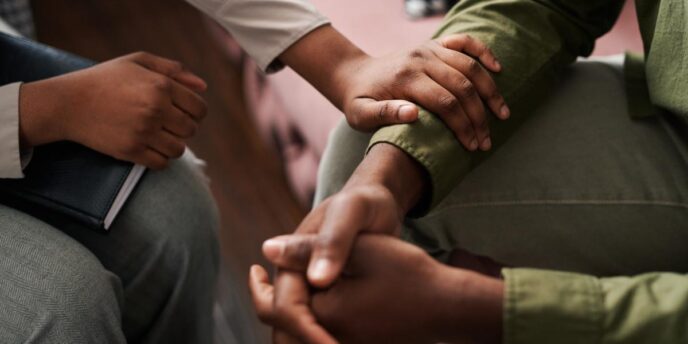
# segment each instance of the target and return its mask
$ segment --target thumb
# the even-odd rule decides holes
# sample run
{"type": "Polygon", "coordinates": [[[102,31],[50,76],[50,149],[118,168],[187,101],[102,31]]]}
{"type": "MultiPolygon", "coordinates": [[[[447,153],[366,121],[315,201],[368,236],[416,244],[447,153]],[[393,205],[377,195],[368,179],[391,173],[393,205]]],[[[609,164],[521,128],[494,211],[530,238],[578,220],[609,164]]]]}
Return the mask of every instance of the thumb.
{"type": "Polygon", "coordinates": [[[352,128],[364,131],[370,131],[386,125],[409,123],[414,122],[418,117],[419,110],[417,106],[407,101],[401,100],[389,100],[379,101],[369,98],[358,98],[353,101],[350,109],[347,114],[347,120],[352,128]]]}
{"type": "Polygon", "coordinates": [[[273,315],[272,307],[274,299],[274,288],[270,283],[268,274],[265,269],[258,265],[253,265],[250,270],[249,283],[250,294],[257,314],[260,320],[264,323],[270,323],[272,319],[273,315]]]}
{"type": "Polygon", "coordinates": [[[302,272],[306,271],[317,235],[313,234],[302,235],[296,234],[294,235],[285,235],[276,237],[265,241],[262,248],[265,258],[271,263],[279,268],[302,272]]]}

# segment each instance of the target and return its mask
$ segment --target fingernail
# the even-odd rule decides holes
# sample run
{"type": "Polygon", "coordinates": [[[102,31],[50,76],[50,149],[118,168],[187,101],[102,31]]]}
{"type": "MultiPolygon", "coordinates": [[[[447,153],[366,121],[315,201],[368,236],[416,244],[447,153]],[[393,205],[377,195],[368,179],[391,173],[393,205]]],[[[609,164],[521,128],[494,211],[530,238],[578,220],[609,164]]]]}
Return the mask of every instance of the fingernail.
{"type": "Polygon", "coordinates": [[[329,262],[325,259],[317,259],[313,264],[308,273],[310,280],[321,280],[325,278],[329,267],[329,262]]]}
{"type": "Polygon", "coordinates": [[[483,140],[481,148],[484,151],[486,151],[490,149],[491,147],[491,140],[489,137],[484,140],[483,140]]]}
{"type": "Polygon", "coordinates": [[[499,61],[497,60],[493,61],[495,62],[495,65],[498,70],[501,70],[502,67],[499,61]]]}
{"type": "Polygon", "coordinates": [[[509,117],[510,115],[510,110],[506,104],[503,104],[500,110],[500,115],[505,119],[509,117]]]}
{"type": "Polygon", "coordinates": [[[263,252],[265,256],[268,260],[274,260],[280,258],[283,254],[286,246],[283,240],[273,239],[269,239],[263,243],[263,252]]]}
{"type": "Polygon", "coordinates": [[[399,119],[404,122],[409,121],[415,120],[416,116],[415,106],[406,104],[408,105],[402,105],[399,109],[399,119]]]}
{"type": "Polygon", "coordinates": [[[472,151],[475,151],[478,147],[478,143],[477,139],[474,138],[471,142],[470,145],[469,149],[472,151]]]}

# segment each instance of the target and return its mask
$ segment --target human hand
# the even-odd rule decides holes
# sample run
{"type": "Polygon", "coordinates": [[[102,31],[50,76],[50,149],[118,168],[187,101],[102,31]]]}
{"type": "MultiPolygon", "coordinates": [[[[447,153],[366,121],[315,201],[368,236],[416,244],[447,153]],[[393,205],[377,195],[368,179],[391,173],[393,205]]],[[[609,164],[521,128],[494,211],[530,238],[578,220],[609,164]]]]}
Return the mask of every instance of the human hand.
{"type": "MultiPolygon", "coordinates": [[[[378,144],[373,147],[364,161],[358,168],[343,191],[317,206],[306,218],[296,231],[302,233],[321,233],[316,249],[319,253],[313,255],[324,259],[325,266],[313,264],[311,280],[313,284],[322,287],[328,286],[336,279],[348,258],[350,249],[358,234],[362,232],[372,232],[391,235],[398,233],[400,217],[415,204],[424,187],[424,180],[421,168],[408,156],[397,148],[387,144],[378,144]]],[[[278,309],[279,321],[273,325],[277,328],[274,335],[275,344],[299,343],[287,331],[311,334],[303,339],[308,343],[332,343],[332,339],[314,320],[309,308],[309,285],[302,273],[295,274],[287,269],[282,269],[278,273],[274,288],[270,286],[269,292],[275,295],[274,306],[278,309]]],[[[278,251],[283,247],[279,241],[272,242],[268,241],[264,246],[265,252],[278,251]]],[[[273,324],[272,318],[260,318],[267,323],[273,324]]],[[[263,273],[260,278],[267,279],[267,275],[263,273]]]]}
{"type": "Polygon", "coordinates": [[[191,137],[195,132],[200,121],[206,115],[206,104],[198,94],[207,88],[204,81],[184,68],[180,63],[145,53],[134,53],[79,71],[44,80],[23,84],[20,93],[20,131],[23,144],[28,147],[64,140],[73,141],[115,158],[141,164],[153,169],[165,168],[169,159],[180,157],[185,149],[184,139],[191,137]]]}
{"type": "Polygon", "coordinates": [[[488,71],[496,73],[501,72],[501,67],[492,52],[480,41],[464,34],[451,35],[430,41],[416,48],[382,57],[370,57],[331,26],[325,25],[309,33],[286,50],[279,58],[307,80],[345,114],[349,123],[353,128],[364,131],[372,131],[384,125],[415,122],[420,109],[412,101],[438,115],[467,149],[473,151],[477,149],[488,150],[492,145],[489,135],[487,108],[500,119],[509,118],[510,111],[488,71]]]}
{"type": "Polygon", "coordinates": [[[344,93],[342,108],[349,123],[355,130],[372,131],[384,125],[413,122],[417,119],[418,109],[410,100],[436,114],[452,131],[465,148],[471,151],[488,150],[492,147],[488,124],[490,112],[504,120],[509,117],[510,111],[488,71],[498,73],[501,67],[494,55],[482,42],[465,34],[456,34],[430,41],[416,48],[382,57],[365,56],[342,64],[337,74],[342,79],[340,92],[344,93]]]}
{"type": "MultiPolygon", "coordinates": [[[[377,184],[367,184],[348,187],[337,194],[325,200],[311,211],[301,223],[295,233],[304,234],[318,234],[308,272],[308,279],[311,284],[317,287],[326,287],[334,281],[340,274],[349,256],[351,248],[357,236],[362,232],[399,236],[402,214],[391,192],[384,186],[377,184]]],[[[268,251],[278,251],[282,249],[283,240],[269,240],[264,243],[264,249],[268,251]]]]}
{"type": "MultiPolygon", "coordinates": [[[[315,291],[310,301],[301,291],[299,303],[287,302],[277,303],[274,287],[270,283],[266,272],[259,266],[252,266],[250,284],[255,306],[262,319],[271,319],[271,325],[291,332],[290,337],[309,343],[321,343],[313,340],[312,327],[287,326],[282,322],[285,312],[297,305],[312,308],[315,319],[342,343],[380,343],[499,342],[501,335],[501,322],[503,286],[501,281],[483,276],[469,271],[451,268],[435,261],[419,248],[388,236],[364,235],[358,237],[344,274],[331,288],[315,291]]],[[[316,240],[315,236],[290,235],[272,239],[284,241],[283,249],[278,251],[266,251],[266,258],[278,266],[291,266],[293,278],[298,278],[298,266],[303,272],[307,265],[316,240]]]]}

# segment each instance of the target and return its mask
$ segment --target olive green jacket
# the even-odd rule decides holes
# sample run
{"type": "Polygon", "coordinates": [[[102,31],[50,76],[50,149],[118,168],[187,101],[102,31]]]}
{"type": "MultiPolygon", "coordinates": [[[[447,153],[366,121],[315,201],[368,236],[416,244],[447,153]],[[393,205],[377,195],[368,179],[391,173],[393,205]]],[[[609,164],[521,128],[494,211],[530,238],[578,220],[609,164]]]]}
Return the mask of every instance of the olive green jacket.
{"type": "MultiPolygon", "coordinates": [[[[524,269],[505,269],[504,273],[507,289],[504,319],[504,338],[506,343],[688,343],[688,276],[668,273],[654,273],[635,277],[599,278],[584,275],[524,269]]],[[[504,142],[546,95],[561,69],[575,61],[576,57],[589,55],[593,49],[595,40],[610,29],[620,13],[624,1],[614,0],[462,0],[447,16],[436,36],[465,32],[485,42],[493,51],[503,66],[502,72],[493,76],[512,111],[511,119],[503,122],[491,120],[492,141],[497,146],[504,142]]],[[[637,0],[636,5],[645,48],[644,68],[631,68],[628,74],[628,91],[633,92],[631,108],[642,114],[648,114],[655,105],[684,119],[688,118],[688,2],[684,0],[637,0]]],[[[470,153],[463,149],[441,120],[423,111],[418,122],[410,125],[398,125],[382,128],[374,134],[371,145],[381,142],[394,144],[407,152],[426,168],[432,184],[430,198],[415,211],[422,215],[442,200],[467,173],[491,153],[470,153]]]]}

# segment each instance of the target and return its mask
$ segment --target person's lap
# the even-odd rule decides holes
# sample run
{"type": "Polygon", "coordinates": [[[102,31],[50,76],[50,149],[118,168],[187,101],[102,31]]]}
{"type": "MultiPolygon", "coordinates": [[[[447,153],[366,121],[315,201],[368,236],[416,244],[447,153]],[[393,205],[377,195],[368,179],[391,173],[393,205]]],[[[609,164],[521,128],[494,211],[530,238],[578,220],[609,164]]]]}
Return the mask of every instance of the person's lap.
{"type": "MultiPolygon", "coordinates": [[[[510,265],[563,269],[599,274],[628,274],[651,270],[685,271],[688,265],[683,256],[688,234],[683,228],[687,222],[688,167],[685,159],[686,145],[678,138],[681,134],[664,119],[655,117],[633,120],[628,115],[621,68],[598,62],[581,62],[568,69],[557,91],[505,144],[466,177],[437,208],[424,218],[406,221],[408,238],[439,257],[456,246],[510,265]]],[[[370,135],[354,133],[343,123],[332,135],[319,177],[318,201],[339,190],[362,157],[370,135]]]]}
{"type": "Polygon", "coordinates": [[[202,173],[187,158],[170,163],[170,167],[162,171],[150,172],[144,177],[116,220],[107,235],[77,227],[56,229],[34,218],[9,208],[0,206],[0,293],[4,307],[0,311],[0,342],[57,342],[73,341],[94,342],[209,342],[212,334],[212,309],[218,265],[216,231],[218,218],[214,203],[203,180],[202,173]]]}

